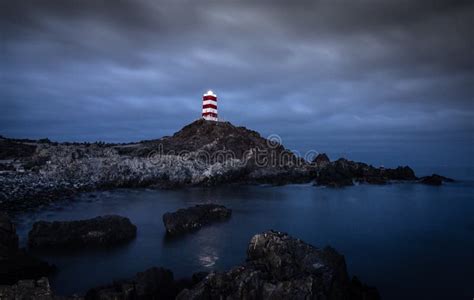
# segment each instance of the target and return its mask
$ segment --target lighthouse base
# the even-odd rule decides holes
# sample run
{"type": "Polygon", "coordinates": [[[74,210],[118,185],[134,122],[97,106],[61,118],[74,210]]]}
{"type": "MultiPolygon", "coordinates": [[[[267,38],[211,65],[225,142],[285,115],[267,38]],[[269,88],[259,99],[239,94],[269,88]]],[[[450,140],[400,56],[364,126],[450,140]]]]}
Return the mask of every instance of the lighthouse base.
{"type": "Polygon", "coordinates": [[[202,117],[204,120],[213,121],[218,121],[218,118],[217,117],[209,116],[204,116],[202,117]]]}

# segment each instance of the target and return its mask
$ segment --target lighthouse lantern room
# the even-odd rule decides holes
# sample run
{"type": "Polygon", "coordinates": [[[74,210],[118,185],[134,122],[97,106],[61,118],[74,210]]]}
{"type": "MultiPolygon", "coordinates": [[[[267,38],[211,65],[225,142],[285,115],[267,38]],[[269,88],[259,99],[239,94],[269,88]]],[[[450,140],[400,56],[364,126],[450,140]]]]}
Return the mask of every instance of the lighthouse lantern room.
{"type": "Polygon", "coordinates": [[[218,121],[217,100],[217,95],[212,92],[214,91],[210,90],[209,91],[203,95],[203,97],[202,118],[206,120],[217,121],[218,121]]]}

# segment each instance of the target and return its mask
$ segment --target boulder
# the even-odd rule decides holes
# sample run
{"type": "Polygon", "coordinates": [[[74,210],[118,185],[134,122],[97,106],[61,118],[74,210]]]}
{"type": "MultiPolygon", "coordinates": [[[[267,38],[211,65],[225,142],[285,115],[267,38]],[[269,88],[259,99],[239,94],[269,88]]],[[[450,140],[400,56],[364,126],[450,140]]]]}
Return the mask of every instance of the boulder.
{"type": "Polygon", "coordinates": [[[252,237],[247,250],[247,259],[245,263],[224,273],[211,273],[206,278],[191,289],[185,289],[178,295],[176,299],[363,299],[367,300],[380,298],[376,289],[367,286],[361,283],[356,278],[351,281],[348,276],[344,257],[329,247],[322,249],[314,247],[284,233],[273,231],[268,231],[252,237]]]}
{"type": "Polygon", "coordinates": [[[49,222],[43,221],[35,222],[28,236],[28,245],[32,248],[61,247],[77,247],[100,246],[110,246],[128,241],[136,237],[137,227],[131,223],[129,219],[121,216],[113,215],[101,216],[92,219],[72,221],[59,221],[49,222]]]}
{"type": "Polygon", "coordinates": [[[13,284],[22,279],[37,279],[53,272],[55,268],[47,263],[28,254],[23,250],[18,248],[18,238],[14,225],[6,214],[0,214],[0,284],[13,284]]]}
{"type": "Polygon", "coordinates": [[[438,175],[439,174],[432,174],[431,176],[427,176],[420,178],[420,183],[428,185],[432,185],[437,186],[442,185],[443,182],[454,182],[454,180],[453,179],[438,175]]]}
{"type": "Polygon", "coordinates": [[[143,272],[139,272],[132,279],[117,281],[109,285],[93,288],[86,293],[85,299],[89,300],[136,299],[175,299],[176,295],[182,290],[186,288],[190,288],[203,279],[204,273],[199,273],[193,274],[192,279],[188,280],[175,280],[172,272],[169,269],[153,267],[143,272]]]}
{"type": "Polygon", "coordinates": [[[213,204],[205,204],[203,205],[198,205],[184,209],[179,209],[178,211],[170,213],[170,212],[163,214],[163,220],[167,234],[172,235],[180,234],[199,229],[204,225],[219,221],[223,221],[231,217],[232,210],[225,207],[225,206],[213,204]]]}

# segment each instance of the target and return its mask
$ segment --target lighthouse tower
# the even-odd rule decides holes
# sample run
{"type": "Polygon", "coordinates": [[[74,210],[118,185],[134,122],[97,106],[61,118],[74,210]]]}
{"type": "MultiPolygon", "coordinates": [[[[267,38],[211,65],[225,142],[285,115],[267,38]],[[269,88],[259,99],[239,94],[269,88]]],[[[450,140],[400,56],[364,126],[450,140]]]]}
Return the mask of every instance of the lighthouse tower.
{"type": "Polygon", "coordinates": [[[203,99],[202,118],[206,120],[217,121],[218,121],[217,100],[217,95],[212,92],[214,91],[210,90],[207,93],[203,95],[203,99]]]}

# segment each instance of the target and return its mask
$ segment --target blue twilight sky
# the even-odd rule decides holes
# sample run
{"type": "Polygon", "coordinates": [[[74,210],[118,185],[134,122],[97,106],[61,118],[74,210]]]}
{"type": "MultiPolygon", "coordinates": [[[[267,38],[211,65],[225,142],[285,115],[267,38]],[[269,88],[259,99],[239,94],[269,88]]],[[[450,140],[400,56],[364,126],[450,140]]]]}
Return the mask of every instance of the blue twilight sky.
{"type": "Polygon", "coordinates": [[[8,137],[25,138],[48,138],[59,141],[96,141],[125,142],[156,138],[171,134],[200,116],[201,94],[211,87],[219,96],[219,113],[225,120],[259,131],[262,135],[279,134],[287,147],[303,153],[310,149],[329,153],[332,158],[341,156],[368,161],[375,164],[473,165],[474,115],[474,1],[458,1],[365,0],[359,1],[294,1],[268,0],[256,1],[48,0],[18,0],[0,2],[0,134],[8,137]]]}

